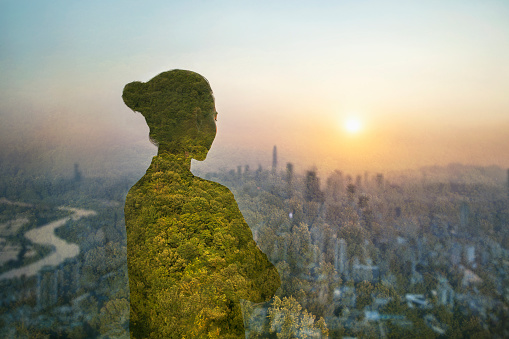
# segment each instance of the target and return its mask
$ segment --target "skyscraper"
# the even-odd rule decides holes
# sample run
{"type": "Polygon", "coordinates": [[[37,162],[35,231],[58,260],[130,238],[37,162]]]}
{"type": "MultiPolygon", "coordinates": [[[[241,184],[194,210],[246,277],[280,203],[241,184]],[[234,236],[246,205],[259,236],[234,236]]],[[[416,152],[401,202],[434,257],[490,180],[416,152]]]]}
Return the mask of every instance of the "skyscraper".
{"type": "Polygon", "coordinates": [[[384,187],[384,177],[382,173],[377,173],[376,178],[376,182],[379,189],[383,189],[384,187]]]}
{"type": "Polygon", "coordinates": [[[468,204],[465,202],[464,201],[461,205],[460,210],[460,221],[461,231],[465,231],[468,225],[469,221],[469,214],[470,210],[468,204]]]}
{"type": "Polygon", "coordinates": [[[275,173],[277,168],[277,148],[275,145],[273,148],[273,153],[272,168],[272,172],[275,173]]]}
{"type": "Polygon", "coordinates": [[[509,169],[507,169],[507,192],[509,198],[509,169]]]}
{"type": "Polygon", "coordinates": [[[324,198],[323,192],[321,192],[320,187],[319,179],[316,174],[317,171],[311,170],[306,173],[304,198],[308,201],[323,202],[324,198]]]}
{"type": "Polygon", "coordinates": [[[327,179],[327,187],[326,185],[327,194],[328,198],[334,201],[338,201],[341,195],[341,191],[343,190],[344,185],[342,172],[338,170],[335,170],[327,179]]]}
{"type": "Polygon", "coordinates": [[[288,184],[291,185],[291,184],[293,180],[293,164],[291,163],[287,163],[287,167],[286,165],[287,171],[287,177],[286,179],[288,184]]]}

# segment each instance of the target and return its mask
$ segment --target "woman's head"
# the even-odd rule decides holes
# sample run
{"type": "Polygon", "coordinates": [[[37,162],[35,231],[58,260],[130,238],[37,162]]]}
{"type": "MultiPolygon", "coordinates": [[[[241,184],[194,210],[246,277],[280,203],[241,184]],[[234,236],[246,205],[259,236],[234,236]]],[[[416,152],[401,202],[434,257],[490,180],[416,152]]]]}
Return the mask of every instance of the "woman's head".
{"type": "Polygon", "coordinates": [[[216,113],[212,91],[208,82],[205,78],[194,72],[183,70],[172,70],[158,75],[146,83],[134,82],[127,84],[124,88],[122,98],[127,106],[143,115],[150,129],[150,140],[159,147],[159,153],[165,152],[172,153],[186,153],[198,160],[204,160],[216,134],[215,117],[216,113]]]}

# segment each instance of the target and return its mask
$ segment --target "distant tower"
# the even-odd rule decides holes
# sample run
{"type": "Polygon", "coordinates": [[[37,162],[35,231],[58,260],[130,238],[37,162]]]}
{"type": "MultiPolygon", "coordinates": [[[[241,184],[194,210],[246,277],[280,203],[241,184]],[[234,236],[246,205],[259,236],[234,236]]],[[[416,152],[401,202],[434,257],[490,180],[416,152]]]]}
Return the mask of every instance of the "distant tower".
{"type": "Polygon", "coordinates": [[[465,246],[465,258],[467,263],[472,266],[475,266],[476,255],[475,254],[475,246],[471,245],[467,246],[465,246]]]}
{"type": "Polygon", "coordinates": [[[242,175],[246,178],[248,178],[250,175],[250,169],[249,165],[245,165],[244,170],[244,174],[242,175]]]}
{"type": "Polygon", "coordinates": [[[335,170],[327,179],[327,193],[328,197],[332,199],[334,201],[338,201],[343,187],[343,176],[341,171],[337,170],[335,170]]]}
{"type": "Polygon", "coordinates": [[[467,203],[465,202],[463,202],[460,208],[460,221],[461,231],[465,231],[468,225],[469,219],[469,207],[467,203]]]}
{"type": "Polygon", "coordinates": [[[378,188],[383,189],[384,187],[384,178],[383,174],[379,173],[376,176],[376,181],[378,188]]]}
{"type": "Polygon", "coordinates": [[[358,199],[358,206],[360,209],[364,209],[368,207],[369,200],[369,196],[365,194],[361,194],[358,199]]]}
{"type": "Polygon", "coordinates": [[[292,183],[293,179],[293,164],[291,163],[287,163],[286,170],[287,168],[287,183],[290,184],[292,183]]]}
{"type": "Polygon", "coordinates": [[[323,202],[324,196],[323,192],[321,192],[320,187],[319,179],[316,174],[316,171],[312,170],[311,171],[307,171],[305,185],[305,192],[304,196],[307,201],[310,201],[323,202]]]}
{"type": "Polygon", "coordinates": [[[343,274],[344,272],[346,275],[347,263],[347,259],[348,261],[347,254],[347,244],[345,240],[343,239],[339,239],[339,272],[343,274]]]}
{"type": "Polygon", "coordinates": [[[259,163],[257,170],[255,172],[255,178],[258,182],[261,179],[263,170],[262,166],[259,163]]]}
{"type": "Polygon", "coordinates": [[[395,208],[395,217],[398,218],[401,216],[401,208],[402,207],[398,206],[396,207],[395,208]]]}
{"type": "Polygon", "coordinates": [[[333,236],[334,242],[334,269],[337,271],[339,271],[339,264],[340,260],[339,255],[339,246],[338,242],[339,242],[336,236],[336,235],[333,236]]]}
{"type": "Polygon", "coordinates": [[[356,186],[353,184],[348,184],[347,187],[347,194],[349,202],[353,202],[356,190],[356,186]]]}
{"type": "Polygon", "coordinates": [[[356,185],[357,187],[361,187],[362,182],[362,178],[361,175],[357,175],[356,178],[356,185]]]}
{"type": "Polygon", "coordinates": [[[507,171],[507,192],[509,198],[509,168],[507,171]]]}
{"type": "Polygon", "coordinates": [[[277,168],[277,148],[275,145],[273,148],[273,153],[272,168],[272,172],[275,173],[277,168]]]}
{"type": "Polygon", "coordinates": [[[80,170],[79,169],[79,165],[80,164],[76,163],[74,165],[74,180],[76,181],[80,181],[82,178],[82,174],[80,170]]]}

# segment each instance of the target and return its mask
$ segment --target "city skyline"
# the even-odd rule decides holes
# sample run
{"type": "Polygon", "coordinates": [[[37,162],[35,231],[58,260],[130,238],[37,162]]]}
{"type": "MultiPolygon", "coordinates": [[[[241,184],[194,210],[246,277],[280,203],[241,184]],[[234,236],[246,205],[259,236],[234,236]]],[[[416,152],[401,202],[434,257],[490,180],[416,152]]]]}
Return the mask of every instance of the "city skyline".
{"type": "Polygon", "coordinates": [[[3,147],[2,156],[27,152],[42,157],[37,166],[47,166],[58,173],[78,162],[86,175],[123,170],[140,162],[139,168],[145,168],[155,150],[148,140],[148,130],[142,116],[131,112],[120,99],[123,86],[134,80],[147,81],[158,73],[171,69],[191,69],[208,78],[214,92],[218,113],[218,134],[207,160],[195,166],[202,171],[233,167],[242,164],[270,166],[270,151],[275,144],[281,156],[280,167],[290,160],[301,169],[317,166],[327,172],[337,169],[352,173],[379,172],[453,163],[487,166],[509,167],[509,103],[507,92],[509,88],[509,21],[509,5],[500,1],[435,2],[402,4],[394,1],[333,2],[323,1],[321,5],[219,2],[215,4],[200,2],[100,3],[34,2],[30,7],[14,1],[2,1],[1,6],[0,95],[0,134],[3,147]]]}

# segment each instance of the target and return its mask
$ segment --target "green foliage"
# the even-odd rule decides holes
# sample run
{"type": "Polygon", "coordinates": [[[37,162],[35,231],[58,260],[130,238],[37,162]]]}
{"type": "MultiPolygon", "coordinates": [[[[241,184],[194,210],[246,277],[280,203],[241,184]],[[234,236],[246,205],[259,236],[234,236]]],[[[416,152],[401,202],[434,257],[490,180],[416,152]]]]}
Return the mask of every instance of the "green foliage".
{"type": "Polygon", "coordinates": [[[328,337],[328,330],[324,319],[322,318],[315,322],[315,316],[305,310],[303,310],[301,305],[292,297],[284,297],[282,300],[276,296],[271,306],[268,310],[268,317],[270,320],[271,332],[277,332],[277,338],[285,339],[296,338],[315,338],[318,336],[328,337]]]}
{"type": "Polygon", "coordinates": [[[159,152],[166,151],[174,154],[187,152],[199,160],[203,160],[215,136],[215,126],[214,122],[215,112],[214,100],[210,86],[206,79],[194,72],[182,70],[172,70],[158,75],[146,83],[133,82],[125,86],[122,97],[127,106],[143,115],[150,129],[150,138],[159,148],[159,152]]]}
{"type": "Polygon", "coordinates": [[[164,154],[155,157],[147,173],[130,191],[127,197],[125,210],[127,235],[127,248],[131,305],[131,336],[136,338],[153,337],[179,338],[184,337],[194,338],[211,337],[215,338],[238,337],[244,333],[240,299],[260,302],[269,299],[280,285],[279,274],[256,245],[231,192],[223,186],[194,176],[177,165],[183,162],[176,156],[164,154]]]}
{"type": "Polygon", "coordinates": [[[129,314],[129,302],[123,298],[118,299],[114,299],[107,301],[100,311],[99,315],[98,326],[101,334],[106,336],[119,338],[120,337],[124,337],[128,334],[124,325],[128,320],[129,314]]]}
{"type": "Polygon", "coordinates": [[[371,295],[374,289],[373,285],[369,282],[367,281],[363,281],[359,283],[358,283],[356,287],[357,298],[356,303],[356,307],[361,310],[372,303],[372,295],[371,295]]]}

